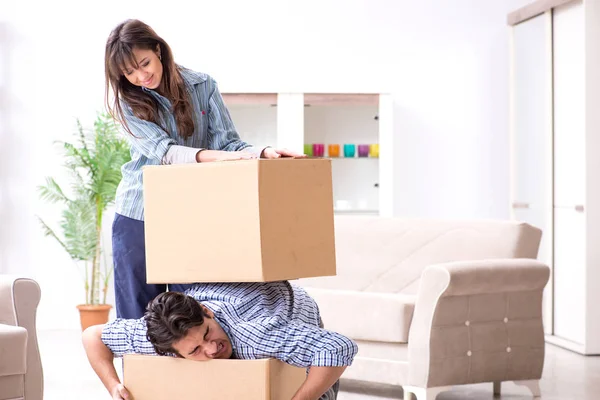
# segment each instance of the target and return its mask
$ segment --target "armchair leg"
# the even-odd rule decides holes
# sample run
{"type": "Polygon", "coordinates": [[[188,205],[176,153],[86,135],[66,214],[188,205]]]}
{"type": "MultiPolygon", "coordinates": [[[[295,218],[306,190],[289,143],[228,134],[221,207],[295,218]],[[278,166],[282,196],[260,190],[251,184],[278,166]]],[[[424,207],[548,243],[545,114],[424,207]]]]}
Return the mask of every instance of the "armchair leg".
{"type": "Polygon", "coordinates": [[[539,380],[525,380],[523,381],[514,381],[515,384],[518,385],[527,387],[531,392],[534,398],[535,397],[539,397],[541,396],[541,392],[539,384],[539,380]]]}
{"type": "Polygon", "coordinates": [[[501,382],[499,381],[497,382],[493,382],[493,395],[496,396],[500,396],[501,394],[501,382]]]}
{"type": "Polygon", "coordinates": [[[404,400],[411,400],[411,393],[415,395],[416,400],[435,400],[438,394],[442,392],[451,390],[453,388],[450,386],[430,388],[422,388],[410,386],[403,386],[404,396],[404,400]]]}

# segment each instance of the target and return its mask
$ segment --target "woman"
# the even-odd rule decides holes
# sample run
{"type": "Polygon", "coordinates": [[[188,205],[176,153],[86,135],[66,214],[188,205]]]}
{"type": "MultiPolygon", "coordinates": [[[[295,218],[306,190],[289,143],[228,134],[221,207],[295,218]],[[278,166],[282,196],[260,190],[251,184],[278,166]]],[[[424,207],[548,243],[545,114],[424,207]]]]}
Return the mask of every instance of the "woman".
{"type": "MultiPolygon", "coordinates": [[[[303,156],[298,153],[283,149],[279,150],[269,147],[256,149],[240,139],[214,80],[208,75],[186,69],[176,64],[169,46],[152,28],[138,20],[127,20],[116,27],[108,38],[105,55],[106,103],[108,110],[129,134],[132,160],[122,167],[123,176],[117,191],[116,202],[116,213],[113,225],[113,258],[115,269],[115,291],[117,318],[141,318],[149,301],[168,288],[164,285],[147,285],[146,280],[142,168],[147,165],[206,162],[255,158],[277,158],[281,156],[303,156]],[[111,103],[108,96],[111,89],[114,96],[111,103]]],[[[169,290],[183,291],[190,285],[170,285],[169,290]]]]}

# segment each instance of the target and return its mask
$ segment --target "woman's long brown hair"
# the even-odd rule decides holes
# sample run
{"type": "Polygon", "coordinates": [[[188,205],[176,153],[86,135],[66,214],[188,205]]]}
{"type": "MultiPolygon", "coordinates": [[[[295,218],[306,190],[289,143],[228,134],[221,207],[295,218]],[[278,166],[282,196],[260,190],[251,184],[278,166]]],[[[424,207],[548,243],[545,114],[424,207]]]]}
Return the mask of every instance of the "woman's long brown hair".
{"type": "Polygon", "coordinates": [[[134,56],[133,49],[160,51],[163,73],[161,81],[161,94],[171,102],[179,135],[184,138],[190,137],[194,131],[193,111],[188,93],[178,67],[174,62],[172,52],[167,43],[155,33],[151,27],[138,20],[126,20],[117,26],[111,33],[107,41],[105,55],[105,75],[106,79],[105,94],[105,101],[107,109],[114,119],[122,124],[127,131],[132,134],[125,120],[121,103],[123,101],[130,106],[135,116],[141,119],[155,123],[163,128],[166,132],[170,134],[161,124],[158,112],[158,105],[150,93],[143,91],[141,87],[131,84],[123,74],[127,63],[137,68],[137,61],[134,56]],[[109,99],[109,91],[111,87],[115,96],[112,103],[109,99]]]}

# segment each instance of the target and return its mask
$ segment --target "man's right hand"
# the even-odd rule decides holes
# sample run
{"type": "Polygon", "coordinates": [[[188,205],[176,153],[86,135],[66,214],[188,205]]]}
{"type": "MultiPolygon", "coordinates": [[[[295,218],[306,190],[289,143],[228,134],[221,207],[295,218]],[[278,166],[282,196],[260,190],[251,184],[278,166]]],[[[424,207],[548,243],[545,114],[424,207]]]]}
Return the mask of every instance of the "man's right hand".
{"type": "Polygon", "coordinates": [[[117,384],[114,388],[111,393],[112,397],[113,400],[125,400],[130,399],[130,395],[126,388],[121,384],[117,384]]]}
{"type": "Polygon", "coordinates": [[[129,393],[121,383],[114,366],[114,356],[110,349],[104,344],[101,337],[104,325],[89,326],[83,333],[82,338],[83,344],[89,361],[92,367],[104,385],[113,400],[128,400],[132,398],[129,393]]]}
{"type": "Polygon", "coordinates": [[[196,161],[199,162],[229,161],[232,160],[245,160],[255,158],[254,155],[246,151],[232,151],[210,150],[200,150],[196,155],[196,161]]]}

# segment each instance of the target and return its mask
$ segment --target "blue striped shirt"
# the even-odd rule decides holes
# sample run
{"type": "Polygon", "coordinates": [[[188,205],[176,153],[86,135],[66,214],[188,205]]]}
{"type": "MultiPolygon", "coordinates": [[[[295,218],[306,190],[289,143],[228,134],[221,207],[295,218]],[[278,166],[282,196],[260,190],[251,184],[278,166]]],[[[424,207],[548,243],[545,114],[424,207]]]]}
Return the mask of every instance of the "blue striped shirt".
{"type": "MultiPolygon", "coordinates": [[[[320,328],[320,317],[317,304],[303,289],[286,281],[263,283],[208,283],[196,284],[185,292],[204,305],[214,313],[214,317],[229,337],[233,351],[232,358],[241,359],[253,359],[274,358],[298,367],[323,366],[350,366],[359,348],[354,342],[343,335],[320,328]]],[[[146,324],[143,318],[138,319],[117,319],[105,325],[102,335],[102,342],[118,357],[131,353],[152,355],[156,354],[153,347],[146,337],[146,324]]]]}
{"type": "Polygon", "coordinates": [[[193,135],[186,139],[178,135],[177,128],[170,101],[155,91],[146,88],[142,89],[154,97],[158,104],[160,123],[166,131],[156,124],[136,117],[127,103],[122,103],[124,118],[133,136],[124,131],[131,147],[131,161],[122,166],[122,179],[117,190],[116,199],[116,213],[138,220],[144,220],[142,168],[147,165],[158,165],[168,163],[196,162],[195,155],[199,149],[207,149],[231,151],[238,151],[244,149],[258,156],[262,149],[252,147],[240,139],[214,79],[208,75],[181,68],[180,72],[190,95],[193,109],[195,127],[193,135]],[[172,157],[175,152],[180,157],[172,157]]]}

